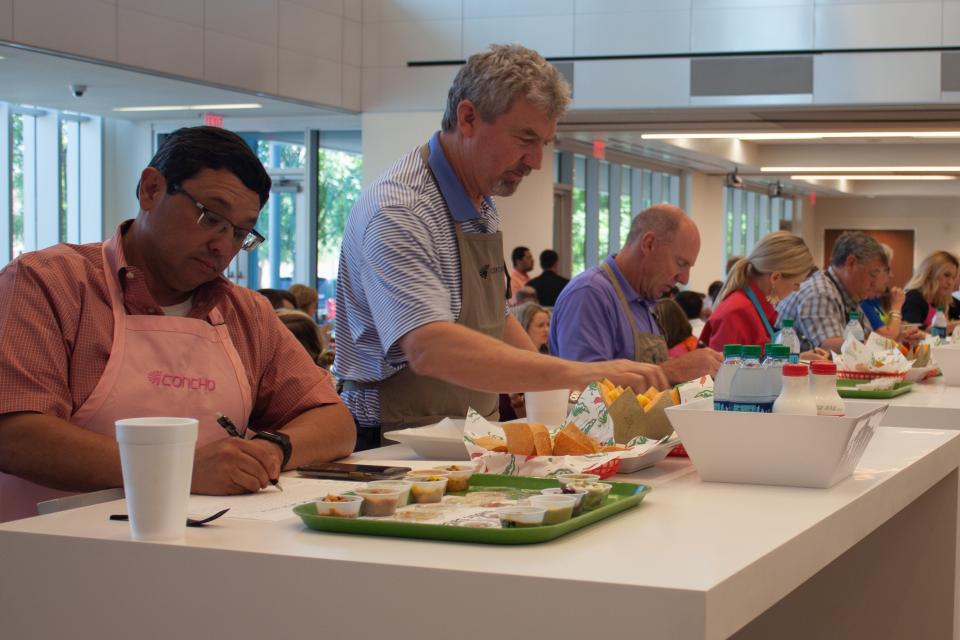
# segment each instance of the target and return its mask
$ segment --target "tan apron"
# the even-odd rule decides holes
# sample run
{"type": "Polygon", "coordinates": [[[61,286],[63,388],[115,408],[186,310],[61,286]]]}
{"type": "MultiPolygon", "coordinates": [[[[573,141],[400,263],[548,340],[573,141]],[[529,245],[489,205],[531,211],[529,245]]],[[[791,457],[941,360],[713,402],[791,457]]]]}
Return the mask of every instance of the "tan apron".
{"type": "MultiPolygon", "coordinates": [[[[473,390],[431,377],[418,375],[408,366],[380,383],[346,384],[345,388],[379,388],[381,434],[387,431],[436,423],[446,417],[464,417],[469,406],[489,420],[498,420],[498,394],[473,390]]],[[[459,223],[454,223],[460,258],[462,298],[460,313],[456,323],[502,341],[505,323],[506,279],[508,275],[504,264],[502,233],[465,233],[459,223]]],[[[425,144],[420,151],[424,163],[428,168],[429,148],[425,144]]],[[[381,444],[394,444],[385,440],[381,438],[381,444]]]]}
{"type": "MultiPolygon", "coordinates": [[[[607,278],[611,282],[631,327],[634,339],[634,360],[638,362],[658,364],[666,361],[669,357],[667,345],[663,336],[640,332],[635,323],[633,314],[618,279],[608,264],[604,261],[602,268],[607,278]]],[[[652,316],[654,322],[657,322],[655,316],[652,316]]]]}

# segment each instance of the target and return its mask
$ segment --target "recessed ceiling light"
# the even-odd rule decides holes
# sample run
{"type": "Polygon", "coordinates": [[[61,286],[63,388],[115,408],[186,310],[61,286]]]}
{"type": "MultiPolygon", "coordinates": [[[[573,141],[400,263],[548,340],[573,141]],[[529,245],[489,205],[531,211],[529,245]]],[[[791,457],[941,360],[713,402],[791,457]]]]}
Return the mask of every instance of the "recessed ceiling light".
{"type": "Polygon", "coordinates": [[[960,166],[769,166],[771,167],[761,167],[761,173],[902,173],[947,173],[960,172],[960,166]]]}
{"type": "Polygon", "coordinates": [[[167,105],[147,106],[125,107],[114,108],[113,111],[120,112],[141,112],[164,111],[190,111],[252,109],[259,109],[263,106],[258,103],[228,103],[224,104],[207,104],[185,105],[167,105]]]}
{"type": "Polygon", "coordinates": [[[926,139],[947,138],[960,138],[960,131],[856,131],[852,132],[753,132],[731,133],[695,133],[687,132],[642,134],[640,138],[653,140],[681,138],[694,139],[735,139],[751,141],[770,140],[842,139],[867,138],[922,138],[926,139]]]}
{"type": "Polygon", "coordinates": [[[851,180],[849,181],[872,180],[878,181],[885,180],[913,181],[920,180],[956,180],[956,176],[942,175],[880,175],[876,174],[868,175],[820,174],[822,175],[808,174],[803,174],[799,175],[791,175],[790,178],[796,180],[851,180]]]}

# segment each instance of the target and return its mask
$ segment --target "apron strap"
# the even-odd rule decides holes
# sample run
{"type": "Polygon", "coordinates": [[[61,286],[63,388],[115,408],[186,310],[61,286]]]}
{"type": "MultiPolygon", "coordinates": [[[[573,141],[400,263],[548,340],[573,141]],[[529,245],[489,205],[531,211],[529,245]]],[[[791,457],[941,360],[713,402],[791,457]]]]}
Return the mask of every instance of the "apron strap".
{"type": "Polygon", "coordinates": [[[634,349],[635,357],[639,357],[641,350],[641,333],[637,327],[627,300],[620,284],[606,260],[601,266],[607,278],[611,283],[625,313],[631,328],[634,339],[634,349]]]}
{"type": "Polygon", "coordinates": [[[762,306],[751,286],[749,284],[744,289],[748,298],[749,298],[762,322],[770,338],[773,339],[774,331],[766,315],[763,310],[762,306]]]}

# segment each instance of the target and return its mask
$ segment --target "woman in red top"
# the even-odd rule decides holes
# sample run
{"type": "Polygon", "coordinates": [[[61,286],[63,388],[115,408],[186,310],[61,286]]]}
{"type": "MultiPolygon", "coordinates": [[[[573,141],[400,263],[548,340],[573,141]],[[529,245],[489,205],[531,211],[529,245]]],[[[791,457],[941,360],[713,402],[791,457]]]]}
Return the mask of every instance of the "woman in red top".
{"type": "Polygon", "coordinates": [[[699,338],[714,350],[722,351],[724,344],[763,345],[771,341],[777,321],[777,314],[773,306],[777,301],[799,289],[800,284],[816,267],[811,253],[802,238],[785,231],[777,231],[764,236],[755,246],[748,257],[739,259],[732,268],[725,284],[717,298],[717,302],[699,338]]]}

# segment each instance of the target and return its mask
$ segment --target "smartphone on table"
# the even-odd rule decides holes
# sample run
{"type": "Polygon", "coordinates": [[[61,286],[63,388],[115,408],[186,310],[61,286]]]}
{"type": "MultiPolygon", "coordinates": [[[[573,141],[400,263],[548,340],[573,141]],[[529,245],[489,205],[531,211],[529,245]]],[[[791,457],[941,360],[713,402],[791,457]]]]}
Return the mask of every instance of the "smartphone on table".
{"type": "Polygon", "coordinates": [[[363,482],[376,480],[401,479],[412,469],[406,467],[387,466],[330,462],[316,462],[303,465],[297,468],[298,474],[305,477],[314,478],[356,481],[363,482]]]}

